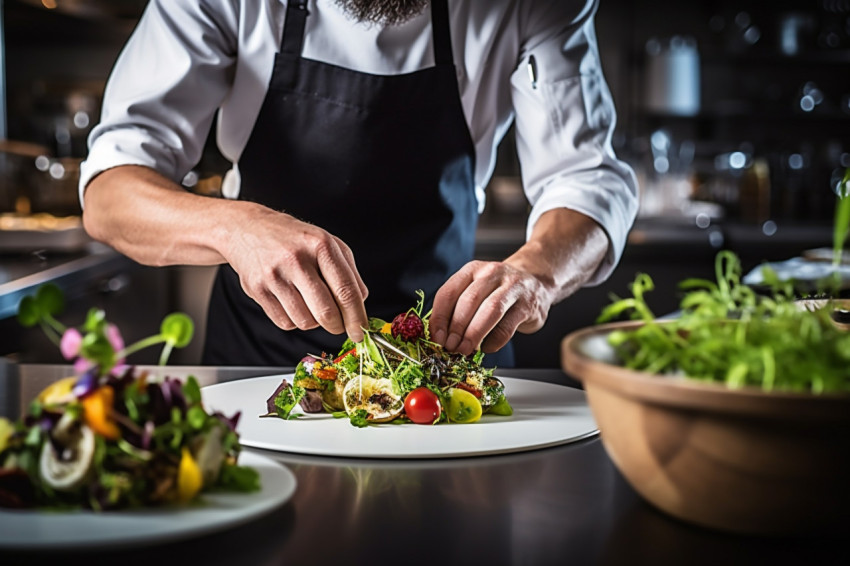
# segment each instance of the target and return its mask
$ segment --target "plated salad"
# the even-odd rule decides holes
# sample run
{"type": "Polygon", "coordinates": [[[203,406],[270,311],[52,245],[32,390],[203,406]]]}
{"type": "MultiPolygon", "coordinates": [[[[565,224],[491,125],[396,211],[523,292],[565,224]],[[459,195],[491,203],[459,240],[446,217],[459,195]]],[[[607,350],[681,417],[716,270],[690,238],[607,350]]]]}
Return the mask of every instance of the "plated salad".
{"type": "Polygon", "coordinates": [[[80,329],[62,325],[54,316],[64,308],[64,298],[58,287],[49,284],[21,302],[18,319],[25,327],[40,325],[61,350],[65,358],[74,362],[76,374],[50,385],[32,401],[23,417],[14,423],[0,417],[0,507],[110,510],[192,502],[206,490],[253,491],[259,489],[259,475],[255,469],[238,465],[240,445],[235,428],[240,415],[227,416],[208,412],[203,406],[199,384],[194,377],[180,380],[155,375],[124,364],[126,356],[143,348],[163,344],[160,362],[164,364],[173,348],[187,346],[193,334],[193,323],[184,313],[172,313],[163,320],[159,333],[126,347],[118,329],[107,321],[103,311],[92,308],[80,329]]]}
{"type": "Polygon", "coordinates": [[[493,369],[482,366],[483,353],[479,351],[470,357],[447,352],[438,344],[430,341],[429,326],[430,311],[423,315],[424,291],[418,290],[418,304],[388,322],[379,318],[371,317],[363,340],[357,344],[347,339],[335,355],[326,353],[308,354],[298,363],[291,384],[285,378],[267,400],[267,416],[288,419],[298,418],[300,414],[292,410],[299,405],[304,413],[329,413],[338,418],[348,418],[351,424],[360,427],[381,423],[402,424],[472,423],[479,420],[483,414],[510,416],[513,411],[505,395],[504,384],[493,375],[493,369]]]}

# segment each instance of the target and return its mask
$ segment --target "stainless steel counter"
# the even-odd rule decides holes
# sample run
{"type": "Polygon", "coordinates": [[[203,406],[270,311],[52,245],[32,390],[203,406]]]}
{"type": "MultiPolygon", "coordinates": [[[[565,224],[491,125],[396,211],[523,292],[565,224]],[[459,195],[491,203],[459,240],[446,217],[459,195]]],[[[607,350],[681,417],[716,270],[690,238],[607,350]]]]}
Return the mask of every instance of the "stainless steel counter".
{"type": "Polygon", "coordinates": [[[0,256],[0,320],[15,316],[20,301],[23,296],[33,293],[40,285],[50,282],[57,284],[72,296],[79,289],[94,281],[133,266],[134,262],[105,245],[93,242],[84,249],[70,253],[51,253],[7,254],[0,256]]]}
{"type": "MultiPolygon", "coordinates": [[[[607,455],[599,437],[571,444],[509,455],[451,459],[394,461],[302,456],[297,454],[261,452],[293,470],[298,482],[294,497],[281,508],[262,518],[225,532],[173,543],[119,550],[60,553],[0,553],[1,564],[106,564],[139,565],[192,563],[217,565],[294,564],[559,564],[690,564],[850,564],[850,552],[844,540],[826,537],[808,539],[744,537],[706,530],[676,521],[650,507],[628,486],[607,455]]],[[[18,376],[8,375],[0,381],[0,415],[20,406],[48,383],[70,373],[68,366],[20,365],[18,376]]],[[[164,370],[169,376],[195,375],[202,384],[283,372],[288,368],[239,368],[171,367],[164,370]]],[[[500,374],[573,386],[577,383],[558,370],[504,370],[500,374]]]]}

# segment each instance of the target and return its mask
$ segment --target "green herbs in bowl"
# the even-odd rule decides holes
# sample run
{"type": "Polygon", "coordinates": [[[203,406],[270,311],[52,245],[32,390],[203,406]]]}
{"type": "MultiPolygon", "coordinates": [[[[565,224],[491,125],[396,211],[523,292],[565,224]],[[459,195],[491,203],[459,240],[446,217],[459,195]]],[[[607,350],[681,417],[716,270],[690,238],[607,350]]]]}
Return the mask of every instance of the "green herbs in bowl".
{"type": "Polygon", "coordinates": [[[597,322],[606,322],[626,312],[644,324],[631,331],[620,330],[611,334],[609,340],[626,367],[650,373],[683,375],[696,380],[724,383],[731,387],[755,386],[767,391],[794,391],[815,393],[850,392],[850,334],[834,323],[833,314],[842,303],[828,299],[801,302],[795,296],[792,282],[782,282],[766,273],[772,292],[766,295],[758,293],[741,283],[741,266],[736,254],[724,250],[716,256],[716,281],[693,279],[684,281],[681,286],[686,292],[681,304],[681,316],[670,320],[658,321],[647,305],[644,295],[654,287],[649,275],[640,274],[632,284],[633,297],[617,300],[603,310],[597,322]]]}
{"type": "Polygon", "coordinates": [[[835,301],[824,299],[813,307],[796,301],[789,283],[774,281],[774,293],[761,296],[740,283],[740,268],[736,255],[722,251],[717,257],[717,281],[692,280],[684,282],[685,292],[678,318],[657,319],[647,306],[643,295],[652,289],[652,279],[641,274],[632,285],[633,297],[616,300],[602,312],[600,324],[573,332],[562,340],[562,364],[564,371],[582,382],[606,452],[634,490],[659,509],[687,523],[729,532],[764,535],[819,535],[850,523],[850,492],[845,488],[850,472],[850,335],[832,320],[835,301]],[[608,322],[625,314],[634,320],[608,322]]]}

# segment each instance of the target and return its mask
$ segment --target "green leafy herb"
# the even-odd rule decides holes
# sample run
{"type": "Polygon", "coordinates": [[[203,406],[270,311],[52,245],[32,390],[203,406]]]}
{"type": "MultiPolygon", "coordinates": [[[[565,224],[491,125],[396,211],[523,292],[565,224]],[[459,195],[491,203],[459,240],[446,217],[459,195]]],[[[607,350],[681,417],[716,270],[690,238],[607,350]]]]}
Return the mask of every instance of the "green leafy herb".
{"type": "Polygon", "coordinates": [[[836,207],[834,223],[833,254],[833,265],[840,266],[843,247],[850,229],[850,168],[847,168],[843,177],[837,186],[838,202],[836,207]]]}
{"type": "Polygon", "coordinates": [[[354,411],[349,415],[350,423],[354,426],[361,428],[368,426],[369,422],[367,418],[368,414],[366,410],[362,409],[359,409],[354,411]]]}
{"type": "Polygon", "coordinates": [[[259,473],[253,468],[226,463],[222,466],[219,477],[215,487],[223,488],[228,490],[244,492],[258,491],[261,487],[259,473]]]}
{"type": "Polygon", "coordinates": [[[806,310],[796,303],[790,284],[779,282],[775,276],[765,278],[776,283],[769,295],[759,295],[740,282],[741,266],[737,256],[728,250],[717,254],[715,265],[717,281],[688,280],[685,286],[687,291],[681,302],[682,313],[679,318],[668,321],[658,321],[645,302],[643,293],[652,288],[651,278],[644,274],[638,276],[632,286],[633,297],[618,300],[604,309],[597,321],[605,322],[621,314],[629,314],[645,323],[634,330],[613,332],[608,337],[626,367],[651,373],[684,375],[690,378],[725,383],[731,387],[756,386],[769,390],[821,392],[850,391],[850,333],[842,332],[831,322],[831,304],[815,310],[806,310]]]}
{"type": "Polygon", "coordinates": [[[291,420],[299,417],[299,414],[292,414],[292,411],[299,402],[303,399],[306,394],[306,390],[301,386],[291,385],[285,388],[276,396],[274,400],[277,416],[285,420],[291,420]]]}
{"type": "Polygon", "coordinates": [[[183,384],[182,388],[184,396],[189,404],[200,404],[202,398],[199,384],[194,376],[189,376],[183,384]]]}

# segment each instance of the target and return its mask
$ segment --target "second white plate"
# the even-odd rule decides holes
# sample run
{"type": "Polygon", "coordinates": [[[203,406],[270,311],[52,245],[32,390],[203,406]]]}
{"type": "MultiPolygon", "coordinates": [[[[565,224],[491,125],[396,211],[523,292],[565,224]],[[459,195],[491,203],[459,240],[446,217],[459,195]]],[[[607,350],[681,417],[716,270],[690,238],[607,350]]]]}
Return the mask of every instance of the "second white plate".
{"type": "Polygon", "coordinates": [[[194,505],[162,507],[102,512],[82,511],[0,510],[0,549],[33,550],[86,549],[90,548],[137,547],[159,544],[201,536],[241,525],[269,513],[290,499],[296,489],[296,479],[291,471],[268,457],[243,451],[238,464],[255,468],[260,475],[260,490],[256,492],[212,492],[202,494],[194,505]]]}
{"type": "Polygon", "coordinates": [[[204,387],[201,393],[207,410],[233,414],[240,410],[241,416],[237,429],[242,445],[263,449],[312,455],[369,458],[444,458],[509,453],[536,449],[580,440],[597,434],[598,430],[583,391],[549,383],[513,378],[499,377],[505,385],[506,395],[514,410],[513,416],[484,415],[478,422],[469,424],[442,424],[434,426],[381,424],[360,428],[352,426],[347,419],[336,419],[327,413],[305,415],[297,419],[259,418],[265,413],[266,401],[284,377],[292,383],[292,374],[260,377],[226,382],[204,387]]]}

